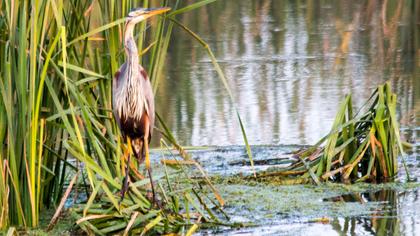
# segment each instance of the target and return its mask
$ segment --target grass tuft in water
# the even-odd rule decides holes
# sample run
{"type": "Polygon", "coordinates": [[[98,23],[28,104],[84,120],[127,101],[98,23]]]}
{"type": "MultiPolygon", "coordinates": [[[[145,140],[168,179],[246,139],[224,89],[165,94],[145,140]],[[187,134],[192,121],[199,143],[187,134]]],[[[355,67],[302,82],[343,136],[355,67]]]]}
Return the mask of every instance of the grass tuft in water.
{"type": "Polygon", "coordinates": [[[406,171],[407,179],[410,179],[408,171],[405,165],[403,145],[400,137],[398,121],[396,117],[397,97],[392,91],[390,83],[378,86],[366,103],[355,115],[353,111],[352,95],[347,95],[342,103],[341,103],[330,132],[313,146],[295,152],[293,157],[297,160],[289,166],[274,173],[261,173],[259,177],[282,176],[291,183],[312,181],[317,184],[326,181],[342,182],[346,183],[355,182],[384,182],[392,180],[398,175],[398,157],[401,157],[406,171]],[[293,176],[298,178],[286,179],[293,176]]]}

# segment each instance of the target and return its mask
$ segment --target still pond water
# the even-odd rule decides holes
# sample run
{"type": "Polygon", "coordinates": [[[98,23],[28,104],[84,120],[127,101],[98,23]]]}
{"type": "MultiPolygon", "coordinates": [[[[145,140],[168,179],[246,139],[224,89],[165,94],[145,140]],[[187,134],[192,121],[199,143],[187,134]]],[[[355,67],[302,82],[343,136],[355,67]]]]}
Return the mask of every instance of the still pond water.
{"type": "MultiPolygon", "coordinates": [[[[419,179],[420,161],[420,48],[420,34],[414,7],[417,3],[410,1],[332,1],[231,0],[217,2],[193,12],[184,15],[179,19],[197,33],[209,44],[223,69],[234,97],[234,103],[242,117],[256,160],[282,155],[293,149],[293,145],[313,144],[330,130],[339,102],[350,92],[357,107],[363,104],[377,85],[389,80],[399,97],[398,113],[404,138],[414,144],[414,151],[407,157],[412,174],[419,179]]],[[[261,226],[244,229],[225,229],[201,232],[205,234],[273,234],[298,235],[387,234],[420,235],[420,212],[419,187],[418,183],[367,186],[362,185],[350,190],[345,187],[323,187],[319,189],[309,186],[219,186],[229,202],[227,209],[237,221],[253,221],[261,226]],[[325,216],[330,219],[327,224],[313,223],[314,219],[325,216]],[[245,199],[261,198],[260,204],[251,206],[245,199]],[[300,209],[305,202],[311,206],[300,209]]],[[[219,146],[206,151],[196,151],[193,155],[200,160],[210,173],[227,175],[246,170],[230,164],[238,160],[246,160],[242,136],[236,117],[235,108],[204,49],[181,29],[176,28],[168,57],[165,80],[161,82],[156,98],[158,112],[162,114],[181,144],[196,146],[219,146]]]]}

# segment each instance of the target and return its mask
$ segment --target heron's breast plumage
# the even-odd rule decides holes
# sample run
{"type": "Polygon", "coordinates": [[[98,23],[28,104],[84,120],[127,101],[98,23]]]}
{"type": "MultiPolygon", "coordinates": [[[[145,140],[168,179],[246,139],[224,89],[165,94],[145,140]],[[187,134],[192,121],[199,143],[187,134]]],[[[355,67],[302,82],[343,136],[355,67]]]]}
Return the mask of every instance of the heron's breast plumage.
{"type": "MultiPolygon", "coordinates": [[[[144,136],[144,130],[142,118],[147,114],[148,118],[153,118],[151,122],[153,126],[154,117],[154,112],[153,95],[151,91],[150,81],[148,80],[147,75],[143,68],[139,64],[137,72],[127,69],[127,65],[126,63],[121,66],[120,71],[116,75],[113,81],[113,112],[123,134],[133,137],[140,137],[144,136]],[[152,111],[153,115],[150,115],[152,111]]],[[[152,126],[150,130],[152,130],[152,126]]]]}

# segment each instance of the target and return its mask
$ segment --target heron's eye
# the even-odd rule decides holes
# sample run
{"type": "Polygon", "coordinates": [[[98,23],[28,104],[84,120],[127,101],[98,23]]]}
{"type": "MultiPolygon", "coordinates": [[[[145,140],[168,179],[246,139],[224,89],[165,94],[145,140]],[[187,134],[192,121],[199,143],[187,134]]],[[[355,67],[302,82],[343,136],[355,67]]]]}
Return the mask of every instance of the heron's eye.
{"type": "Polygon", "coordinates": [[[145,12],[142,10],[139,10],[135,11],[129,12],[128,16],[133,17],[138,16],[143,14],[145,12]]]}

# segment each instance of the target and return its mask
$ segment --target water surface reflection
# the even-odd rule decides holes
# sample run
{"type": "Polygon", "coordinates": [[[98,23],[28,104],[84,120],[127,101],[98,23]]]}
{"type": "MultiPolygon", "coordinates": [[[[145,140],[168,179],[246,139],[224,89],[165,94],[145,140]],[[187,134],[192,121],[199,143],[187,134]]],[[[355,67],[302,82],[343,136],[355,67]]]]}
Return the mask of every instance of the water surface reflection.
{"type": "Polygon", "coordinates": [[[398,191],[394,189],[383,189],[376,192],[367,192],[359,194],[346,194],[348,195],[338,197],[339,201],[346,202],[359,202],[363,204],[367,202],[380,202],[381,204],[371,214],[366,216],[336,218],[331,222],[332,229],[342,235],[348,234],[357,235],[392,235],[409,234],[417,232],[420,232],[420,225],[415,217],[416,211],[420,210],[419,191],[398,191]]]}
{"type": "MultiPolygon", "coordinates": [[[[360,106],[378,84],[390,80],[400,99],[399,115],[403,126],[411,130],[420,125],[420,76],[416,58],[418,51],[419,31],[414,22],[415,15],[411,8],[415,4],[411,1],[359,1],[355,2],[341,1],[329,1],[323,2],[309,1],[257,0],[251,1],[232,0],[217,2],[195,12],[183,15],[180,20],[201,36],[209,43],[225,72],[234,95],[235,101],[244,120],[251,144],[312,144],[329,130],[340,100],[350,91],[354,96],[355,105],[360,106]]],[[[183,145],[219,145],[242,144],[242,137],[232,105],[225,90],[204,50],[180,29],[176,29],[170,50],[165,80],[161,85],[156,96],[158,112],[163,113],[167,123],[183,145]]],[[[418,131],[410,138],[417,139],[418,131]]]]}

